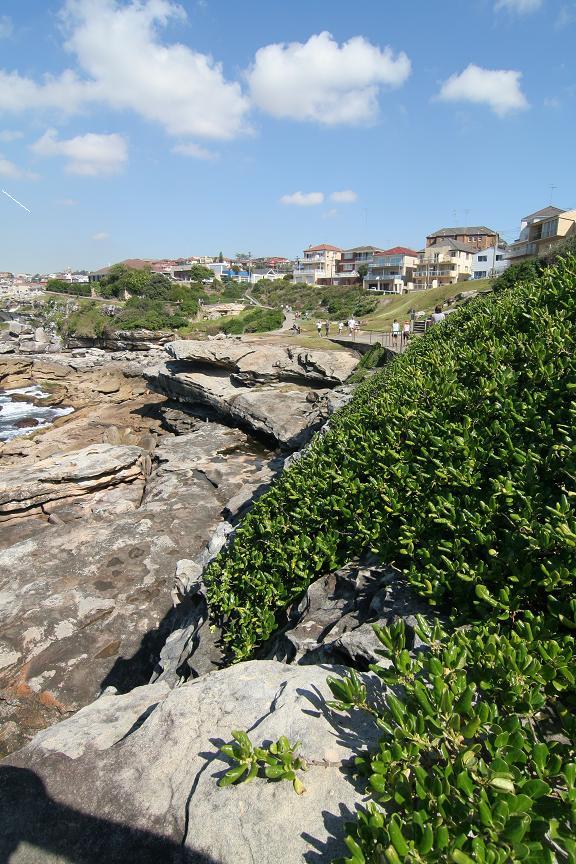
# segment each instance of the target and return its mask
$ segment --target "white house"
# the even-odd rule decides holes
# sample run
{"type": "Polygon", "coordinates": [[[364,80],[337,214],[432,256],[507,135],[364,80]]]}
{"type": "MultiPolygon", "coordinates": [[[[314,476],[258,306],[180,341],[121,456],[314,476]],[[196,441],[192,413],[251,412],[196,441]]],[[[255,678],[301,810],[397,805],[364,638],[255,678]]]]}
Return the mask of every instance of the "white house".
{"type": "Polygon", "coordinates": [[[482,279],[500,275],[511,263],[508,257],[508,248],[502,244],[477,251],[474,255],[471,267],[471,278],[476,279],[482,279]]]}
{"type": "Polygon", "coordinates": [[[321,244],[316,246],[310,246],[308,249],[304,250],[303,259],[297,259],[294,271],[294,281],[309,284],[316,284],[322,279],[332,279],[336,274],[336,267],[337,263],[340,259],[342,252],[341,248],[326,244],[321,244]]]}

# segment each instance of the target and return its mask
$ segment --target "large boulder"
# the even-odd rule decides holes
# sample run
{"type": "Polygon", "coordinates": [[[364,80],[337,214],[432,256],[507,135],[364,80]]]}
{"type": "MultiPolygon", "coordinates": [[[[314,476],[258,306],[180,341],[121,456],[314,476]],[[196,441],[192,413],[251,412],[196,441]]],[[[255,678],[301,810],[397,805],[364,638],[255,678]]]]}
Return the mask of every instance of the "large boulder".
{"type": "MultiPolygon", "coordinates": [[[[255,864],[324,862],[345,851],[343,817],[350,816],[363,801],[363,785],[352,779],[353,759],[362,747],[375,745],[379,732],[369,716],[356,711],[351,717],[330,712],[324,699],[331,698],[325,677],[343,670],[332,667],[296,667],[270,661],[253,661],[215,672],[169,692],[162,683],[139,688],[123,696],[106,695],[71,718],[37,735],[29,745],[0,765],[0,859],[15,864],[55,864],[67,861],[152,864],[255,864]],[[230,765],[217,751],[235,729],[248,730],[254,744],[269,744],[285,734],[292,742],[301,741],[300,751],[310,767],[301,777],[307,791],[296,796],[290,783],[258,780],[222,789],[216,783],[230,765]]],[[[370,688],[372,677],[363,676],[370,688]]]]}
{"type": "Polygon", "coordinates": [[[146,372],[146,376],[152,386],[175,401],[181,403],[191,412],[220,419],[289,449],[301,447],[326,420],[332,410],[328,390],[313,390],[296,384],[276,383],[247,387],[233,381],[230,373],[220,369],[211,369],[200,371],[189,371],[184,363],[178,362],[174,364],[169,363],[146,372]]]}
{"type": "Polygon", "coordinates": [[[207,366],[225,369],[233,373],[233,379],[245,384],[293,381],[303,384],[316,384],[326,387],[331,387],[344,382],[356,368],[359,358],[355,353],[345,351],[306,349],[301,347],[242,342],[234,340],[209,341],[177,340],[166,345],[165,349],[174,359],[186,361],[192,366],[200,367],[207,366]]]}

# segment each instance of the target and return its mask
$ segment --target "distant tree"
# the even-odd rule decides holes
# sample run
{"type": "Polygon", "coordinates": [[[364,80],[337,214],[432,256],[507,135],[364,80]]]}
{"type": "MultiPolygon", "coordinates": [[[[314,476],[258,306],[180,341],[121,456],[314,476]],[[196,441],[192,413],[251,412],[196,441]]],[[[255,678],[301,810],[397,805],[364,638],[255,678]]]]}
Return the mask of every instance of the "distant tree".
{"type": "Polygon", "coordinates": [[[191,281],[200,282],[205,279],[214,279],[214,272],[208,268],[202,265],[198,264],[192,264],[189,272],[191,281]]]}
{"type": "Polygon", "coordinates": [[[224,259],[222,251],[220,251],[218,257],[218,261],[219,263],[223,263],[224,259]]]}
{"type": "Polygon", "coordinates": [[[362,279],[367,275],[369,267],[367,263],[362,263],[357,267],[357,271],[361,279],[362,279]]]}
{"type": "Polygon", "coordinates": [[[250,258],[250,253],[242,252],[236,252],[235,255],[236,259],[241,260],[246,260],[250,258]]]}

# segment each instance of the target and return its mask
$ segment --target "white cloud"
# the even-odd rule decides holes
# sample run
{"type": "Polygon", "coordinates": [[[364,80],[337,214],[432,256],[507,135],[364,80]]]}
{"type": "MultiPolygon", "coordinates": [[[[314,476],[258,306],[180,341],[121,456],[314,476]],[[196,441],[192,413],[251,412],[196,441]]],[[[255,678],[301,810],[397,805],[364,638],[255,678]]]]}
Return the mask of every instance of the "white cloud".
{"type": "Polygon", "coordinates": [[[331,208],[323,213],[322,216],[323,219],[331,219],[336,218],[338,214],[338,210],[335,208],[331,208]]]}
{"type": "Polygon", "coordinates": [[[118,173],[124,166],[127,160],[127,142],[122,136],[116,133],[108,134],[100,134],[90,133],[72,138],[59,140],[55,129],[49,129],[31,146],[31,150],[41,156],[64,156],[69,160],[65,169],[70,173],[89,176],[98,176],[118,173]]]}
{"type": "Polygon", "coordinates": [[[343,190],[334,192],[330,196],[331,200],[336,203],[352,203],[356,202],[358,198],[357,193],[352,190],[343,190]]]}
{"type": "Polygon", "coordinates": [[[19,168],[16,164],[6,159],[0,153],[0,176],[7,177],[13,179],[37,179],[37,175],[19,168]]]}
{"type": "Polygon", "coordinates": [[[543,6],[543,0],[496,0],[495,7],[494,7],[496,11],[504,10],[521,15],[533,13],[543,6]]]}
{"type": "Polygon", "coordinates": [[[0,39],[5,39],[10,38],[13,32],[13,24],[12,20],[9,16],[5,15],[0,15],[0,39]]]}
{"type": "Polygon", "coordinates": [[[221,66],[208,55],[194,51],[180,43],[164,44],[159,31],[172,20],[186,17],[183,8],[170,0],[134,0],[126,5],[114,0],[67,0],[62,17],[67,39],[65,46],[75,57],[81,74],[69,68],[57,76],[46,76],[39,82],[14,72],[0,71],[0,110],[17,112],[25,110],[54,109],[71,114],[90,104],[102,104],[110,108],[131,110],[148,120],[157,123],[170,135],[220,139],[233,138],[244,130],[244,120],[249,104],[238,82],[226,82],[221,66]]]}
{"type": "Polygon", "coordinates": [[[107,240],[109,236],[108,233],[104,232],[101,232],[94,234],[91,239],[94,241],[102,241],[107,240]]]}
{"type": "Polygon", "coordinates": [[[77,200],[69,198],[63,198],[65,199],[60,199],[56,201],[57,204],[61,206],[69,207],[76,206],[78,202],[77,200]]]}
{"type": "Polygon", "coordinates": [[[320,192],[313,192],[305,193],[298,191],[294,193],[285,195],[280,198],[280,202],[285,205],[306,206],[314,206],[322,204],[324,201],[324,193],[320,192]]]}
{"type": "Polygon", "coordinates": [[[217,158],[217,154],[210,150],[192,142],[178,144],[172,148],[172,152],[176,154],[203,160],[213,160],[217,158]]]}
{"type": "Polygon", "coordinates": [[[409,58],[402,52],[396,55],[389,46],[381,49],[358,35],[340,46],[327,31],[309,37],[306,43],[299,42],[270,44],[257,51],[254,62],[247,74],[252,100],[259,108],[276,117],[285,117],[329,125],[362,123],[372,119],[378,114],[378,98],[381,85],[400,86],[409,77],[411,66],[409,58]]]}
{"type": "Polygon", "coordinates": [[[488,105],[496,114],[503,116],[513,111],[528,108],[528,103],[520,87],[521,72],[511,70],[490,70],[471,64],[461,73],[452,75],[442,86],[438,98],[444,101],[462,101],[488,105]]]}
{"type": "Polygon", "coordinates": [[[13,130],[4,130],[0,132],[0,141],[5,142],[11,142],[19,139],[23,137],[23,133],[19,131],[13,130]]]}

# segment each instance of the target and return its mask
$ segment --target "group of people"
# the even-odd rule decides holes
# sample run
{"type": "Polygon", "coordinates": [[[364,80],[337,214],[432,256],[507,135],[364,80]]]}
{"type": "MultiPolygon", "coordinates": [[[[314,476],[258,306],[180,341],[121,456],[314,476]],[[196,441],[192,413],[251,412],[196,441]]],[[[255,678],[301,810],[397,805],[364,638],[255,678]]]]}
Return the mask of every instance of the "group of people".
{"type": "MultiPolygon", "coordinates": [[[[342,335],[346,326],[348,330],[348,335],[353,335],[355,331],[359,329],[359,322],[352,317],[345,322],[341,321],[337,324],[338,335],[342,335]]],[[[331,331],[331,322],[327,320],[323,322],[317,319],[316,326],[318,336],[322,335],[323,329],[325,336],[329,336],[331,331]]]]}
{"type": "Polygon", "coordinates": [[[394,319],[391,330],[393,341],[396,342],[401,335],[403,342],[407,341],[410,335],[411,330],[411,326],[409,321],[404,321],[401,330],[401,326],[397,319],[394,319]]]}
{"type": "MultiPolygon", "coordinates": [[[[402,342],[408,341],[412,329],[410,321],[406,320],[403,324],[402,327],[397,319],[394,319],[391,328],[392,341],[397,342],[401,335],[402,342]]],[[[446,318],[441,306],[437,305],[431,315],[427,320],[427,325],[431,325],[438,324],[446,318]]],[[[414,320],[416,316],[415,310],[411,310],[411,319],[414,320]]]]}

